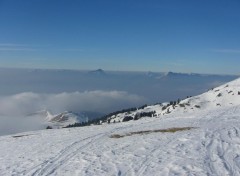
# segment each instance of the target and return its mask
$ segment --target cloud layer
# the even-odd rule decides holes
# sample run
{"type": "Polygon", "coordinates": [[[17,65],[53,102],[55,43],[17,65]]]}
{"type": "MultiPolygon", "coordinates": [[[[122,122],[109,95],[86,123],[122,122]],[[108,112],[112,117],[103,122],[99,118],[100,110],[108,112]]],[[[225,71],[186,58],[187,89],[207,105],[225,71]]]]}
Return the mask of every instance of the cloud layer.
{"type": "Polygon", "coordinates": [[[60,113],[64,111],[71,111],[79,113],[83,111],[88,111],[102,113],[107,113],[124,108],[128,108],[134,106],[143,104],[145,102],[144,98],[139,96],[122,91],[102,91],[98,90],[96,91],[74,92],[70,93],[50,94],[40,94],[31,92],[27,92],[13,95],[9,96],[0,97],[0,135],[15,133],[25,131],[33,130],[44,129],[44,118],[40,117],[32,116],[27,115],[43,110],[47,110],[54,114],[60,113]]]}
{"type": "Polygon", "coordinates": [[[65,111],[75,111],[73,112],[91,111],[105,113],[111,112],[118,109],[125,108],[138,105],[144,103],[144,98],[137,95],[132,94],[122,91],[102,91],[98,90],[96,91],[74,92],[70,93],[50,94],[40,94],[29,92],[22,93],[10,96],[2,97],[0,99],[0,115],[9,116],[14,116],[18,115],[20,116],[29,114],[37,111],[44,110],[48,110],[54,113],[59,113],[65,111]]]}

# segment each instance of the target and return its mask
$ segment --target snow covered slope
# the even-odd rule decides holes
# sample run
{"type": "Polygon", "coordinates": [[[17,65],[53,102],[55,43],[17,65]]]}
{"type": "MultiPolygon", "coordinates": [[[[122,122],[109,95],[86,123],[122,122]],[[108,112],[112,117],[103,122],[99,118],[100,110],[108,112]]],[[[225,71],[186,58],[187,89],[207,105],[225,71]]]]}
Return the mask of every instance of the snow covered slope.
{"type": "MultiPolygon", "coordinates": [[[[234,175],[240,175],[240,96],[238,92],[240,88],[240,78],[228,84],[210,91],[204,94],[181,101],[180,104],[165,115],[159,115],[158,118],[143,118],[137,121],[131,121],[123,123],[106,124],[79,128],[59,129],[28,132],[11,136],[4,136],[0,137],[0,175],[71,175],[85,175],[89,176],[96,175],[131,175],[135,176],[156,175],[217,175],[221,176],[234,175]],[[179,105],[189,103],[185,109],[179,105]],[[181,127],[192,127],[185,130],[181,127]],[[195,105],[201,106],[199,109],[195,105]],[[220,92],[222,95],[218,96],[220,92]]],[[[154,107],[157,110],[161,108],[154,107]]]]}
{"type": "Polygon", "coordinates": [[[63,127],[68,125],[71,124],[77,123],[84,122],[88,121],[88,117],[83,114],[79,114],[71,112],[65,111],[65,112],[52,116],[52,118],[48,121],[50,125],[53,125],[55,127],[63,127]]]}
{"type": "Polygon", "coordinates": [[[197,112],[202,111],[206,111],[215,109],[217,110],[223,107],[229,107],[233,106],[240,105],[240,78],[233,81],[216,88],[209,90],[209,91],[198,96],[193,97],[180,101],[176,100],[175,102],[169,103],[164,103],[148,106],[135,110],[122,113],[119,113],[108,118],[111,123],[122,122],[125,117],[129,117],[136,118],[135,120],[142,117],[150,117],[155,116],[159,117],[164,116],[171,114],[183,114],[188,113],[188,114],[197,112]]]}
{"type": "Polygon", "coordinates": [[[188,112],[186,113],[204,110],[209,110],[218,109],[221,107],[229,107],[233,106],[240,105],[240,79],[238,79],[231,82],[216,88],[212,89],[205,93],[204,94],[181,101],[180,104],[175,107],[174,111],[178,113],[179,113],[180,109],[179,107],[184,106],[183,111],[184,112],[188,112]],[[176,109],[177,106],[178,108],[176,109]]]}

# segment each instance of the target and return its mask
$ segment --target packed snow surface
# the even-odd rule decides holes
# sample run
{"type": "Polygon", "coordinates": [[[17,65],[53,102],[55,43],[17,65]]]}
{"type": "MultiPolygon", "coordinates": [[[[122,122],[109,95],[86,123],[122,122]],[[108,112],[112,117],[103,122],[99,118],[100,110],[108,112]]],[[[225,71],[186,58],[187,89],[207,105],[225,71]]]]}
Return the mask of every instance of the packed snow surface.
{"type": "Polygon", "coordinates": [[[171,110],[172,113],[151,118],[143,118],[137,121],[131,121],[123,123],[107,124],[102,125],[76,128],[47,130],[23,133],[10,136],[0,136],[0,175],[67,175],[71,176],[75,175],[88,176],[96,175],[109,176],[114,175],[118,176],[125,175],[141,176],[152,175],[216,175],[222,176],[233,175],[240,175],[240,96],[238,92],[240,88],[240,79],[210,91],[202,95],[181,101],[180,103],[190,103],[189,107],[180,107],[171,110]],[[139,134],[126,135],[135,132],[173,128],[194,127],[188,130],[181,130],[174,132],[143,133],[139,134]],[[118,138],[111,138],[112,135],[119,135],[124,137],[118,138]],[[195,105],[201,106],[194,109],[195,105]]]}

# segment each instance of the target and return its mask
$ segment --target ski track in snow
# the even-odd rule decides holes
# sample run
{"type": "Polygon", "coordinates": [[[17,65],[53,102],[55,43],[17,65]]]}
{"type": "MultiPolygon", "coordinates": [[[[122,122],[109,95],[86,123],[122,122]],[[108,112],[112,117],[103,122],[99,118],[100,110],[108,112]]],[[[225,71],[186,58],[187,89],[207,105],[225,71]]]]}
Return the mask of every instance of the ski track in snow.
{"type": "MultiPolygon", "coordinates": [[[[19,174],[22,175],[30,175],[35,176],[50,175],[54,173],[58,168],[65,164],[68,160],[72,158],[77,154],[83,149],[86,149],[94,143],[95,143],[99,140],[104,136],[109,136],[111,133],[116,132],[119,130],[121,130],[125,128],[123,127],[120,127],[106,133],[100,133],[75,142],[61,150],[58,155],[46,161],[41,164],[37,165],[30,169],[19,174]]],[[[124,127],[126,128],[130,128],[128,127],[124,127]]]]}
{"type": "Polygon", "coordinates": [[[240,165],[239,161],[240,151],[240,130],[239,126],[232,124],[232,125],[224,127],[220,129],[217,129],[213,131],[210,131],[205,134],[206,140],[206,148],[207,152],[206,163],[208,163],[207,167],[209,175],[217,175],[236,176],[240,175],[240,165]],[[219,168],[223,168],[220,171],[219,168]]]}
{"type": "MultiPolygon", "coordinates": [[[[82,140],[75,142],[69,146],[68,146],[62,150],[60,152],[58,155],[48,161],[45,162],[37,166],[38,169],[32,174],[29,174],[33,176],[38,175],[48,175],[53,174],[55,170],[65,163],[71,158],[75,155],[82,149],[86,147],[92,143],[94,140],[94,142],[104,134],[97,134],[99,135],[92,136],[82,140]],[[82,145],[78,145],[81,143],[83,143],[82,145]]],[[[34,168],[29,170],[29,171],[23,173],[23,175],[26,175],[34,169],[36,168],[35,166],[34,168]]]]}

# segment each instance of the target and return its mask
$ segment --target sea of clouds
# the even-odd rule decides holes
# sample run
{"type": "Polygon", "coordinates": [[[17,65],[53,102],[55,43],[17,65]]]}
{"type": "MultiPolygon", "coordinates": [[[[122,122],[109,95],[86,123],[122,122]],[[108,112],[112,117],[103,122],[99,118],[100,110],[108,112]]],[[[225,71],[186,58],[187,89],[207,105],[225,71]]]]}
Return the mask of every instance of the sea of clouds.
{"type": "Polygon", "coordinates": [[[67,93],[67,92],[56,94],[42,94],[30,92],[27,92],[9,96],[0,97],[0,114],[8,116],[9,115],[26,115],[42,110],[47,110],[53,113],[59,113],[65,111],[71,111],[75,112],[90,111],[105,113],[111,112],[111,111],[129,107],[144,103],[144,98],[140,96],[132,94],[122,91],[105,91],[97,90],[95,91],[91,91],[77,92],[67,93]]]}
{"type": "Polygon", "coordinates": [[[98,90],[94,91],[74,92],[69,93],[65,92],[56,94],[43,94],[30,92],[26,92],[13,95],[9,96],[4,96],[0,97],[0,134],[5,134],[23,131],[25,129],[34,130],[39,129],[43,129],[44,117],[40,117],[34,116],[32,117],[28,115],[44,110],[47,110],[53,114],[57,114],[66,111],[72,111],[78,113],[85,111],[97,112],[103,114],[109,113],[113,111],[125,108],[134,107],[137,105],[141,105],[145,102],[145,98],[137,95],[132,94],[122,91],[105,91],[98,90]]]}

